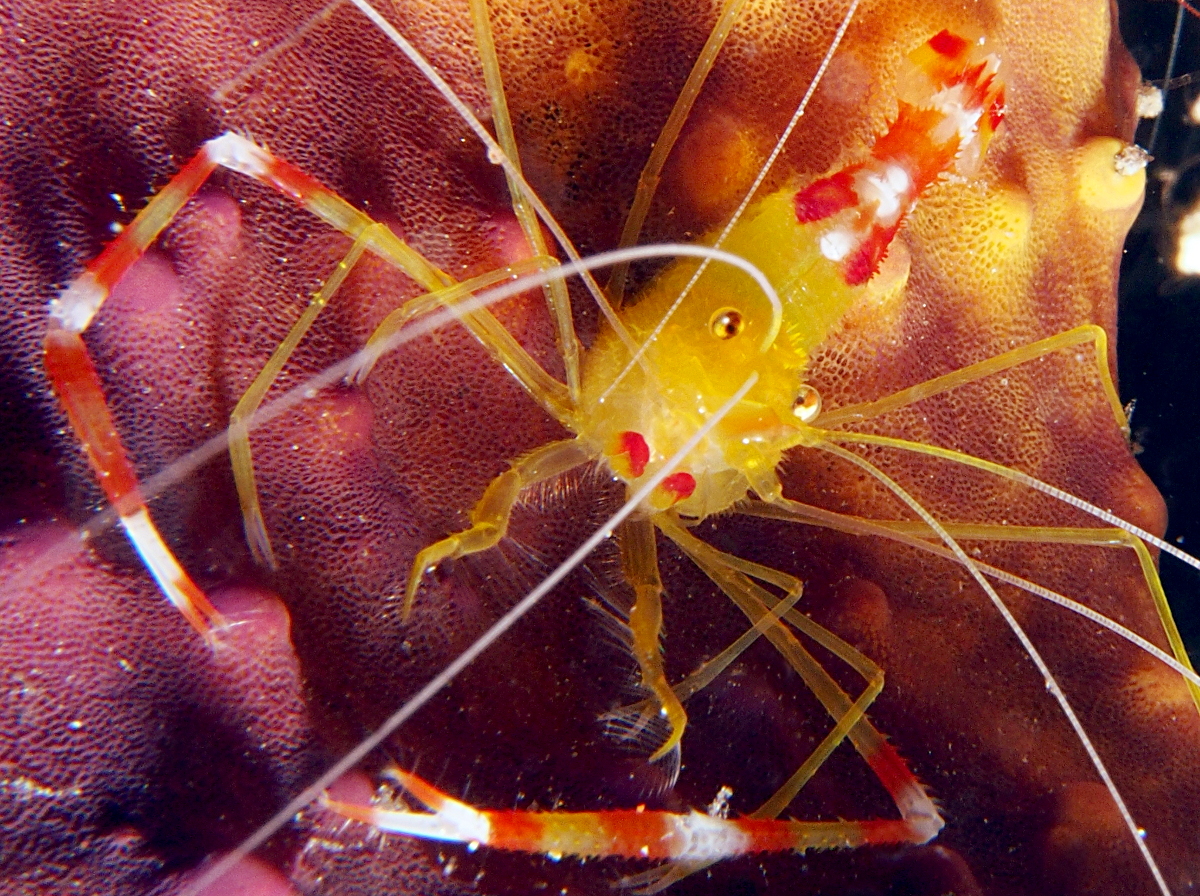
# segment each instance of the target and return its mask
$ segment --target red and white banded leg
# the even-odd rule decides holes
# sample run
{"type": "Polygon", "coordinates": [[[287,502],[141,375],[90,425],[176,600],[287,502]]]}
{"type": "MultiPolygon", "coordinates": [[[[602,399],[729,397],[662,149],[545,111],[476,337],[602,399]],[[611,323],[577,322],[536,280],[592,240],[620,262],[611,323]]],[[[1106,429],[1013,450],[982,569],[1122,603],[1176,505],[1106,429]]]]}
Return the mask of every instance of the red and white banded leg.
{"type": "Polygon", "coordinates": [[[44,340],[44,365],[51,383],[101,485],[118,514],[124,530],[163,593],[197,631],[209,639],[223,625],[220,615],[171,552],[152,520],[136,474],[118,434],[98,376],[82,336],[114,288],[218,167],[236,171],[282,192],[333,227],[354,238],[374,227],[367,247],[399,266],[415,279],[433,288],[444,285],[443,277],[403,243],[319,182],[239,135],[227,133],[206,142],[198,152],[81,274],[50,302],[48,327],[44,340]]]}
{"type": "Polygon", "coordinates": [[[812,849],[850,848],[869,845],[925,844],[943,827],[939,815],[916,815],[894,820],[839,821],[821,822],[750,818],[732,819],[694,811],[683,813],[638,809],[590,812],[498,810],[477,809],[445,794],[417,776],[395,768],[388,774],[431,811],[413,812],[347,802],[323,796],[322,805],[351,820],[367,823],[382,831],[436,840],[486,846],[504,850],[581,857],[614,857],[706,863],[761,852],[802,852],[812,849]]]}

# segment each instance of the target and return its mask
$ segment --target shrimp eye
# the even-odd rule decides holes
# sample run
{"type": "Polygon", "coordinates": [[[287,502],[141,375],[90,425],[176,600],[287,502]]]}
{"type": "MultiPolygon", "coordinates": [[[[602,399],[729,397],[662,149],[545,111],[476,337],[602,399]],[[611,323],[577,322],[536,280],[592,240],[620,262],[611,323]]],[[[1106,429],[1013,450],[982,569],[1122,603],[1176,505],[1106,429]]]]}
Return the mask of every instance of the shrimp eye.
{"type": "Polygon", "coordinates": [[[735,337],[741,333],[744,328],[744,319],[740,312],[733,308],[725,308],[716,312],[711,319],[709,325],[712,333],[717,339],[727,340],[735,337]]]}
{"type": "Polygon", "coordinates": [[[817,417],[821,409],[821,396],[817,389],[807,384],[802,384],[792,407],[793,414],[803,423],[810,423],[817,417]]]}

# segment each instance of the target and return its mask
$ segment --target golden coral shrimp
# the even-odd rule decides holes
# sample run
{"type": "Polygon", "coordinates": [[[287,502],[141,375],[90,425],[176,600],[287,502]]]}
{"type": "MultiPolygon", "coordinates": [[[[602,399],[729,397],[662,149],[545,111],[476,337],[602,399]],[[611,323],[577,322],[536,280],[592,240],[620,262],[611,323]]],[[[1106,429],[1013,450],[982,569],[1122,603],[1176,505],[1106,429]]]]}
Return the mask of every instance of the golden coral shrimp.
{"type": "MultiPolygon", "coordinates": [[[[913,54],[910,79],[924,88],[901,93],[900,113],[867,158],[798,190],[786,189],[762,199],[707,240],[761,264],[785,295],[749,311],[744,285],[694,264],[673,266],[658,277],[620,318],[638,348],[627,362],[629,340],[604,329],[583,363],[580,410],[563,421],[580,435],[523,456],[488,488],[472,515],[473,526],[418,553],[406,591],[406,608],[414,601],[421,578],[441,561],[486,550],[504,538],[509,513],[521,490],[599,456],[632,490],[647,479],[655,490],[637,492],[643,516],[618,527],[623,568],[637,596],[628,616],[629,640],[646,689],[670,731],[651,759],[660,759],[679,747],[687,715],[663,671],[659,648],[662,590],[652,531],[661,530],[761,627],[771,601],[753,579],[781,587],[794,601],[802,588],[797,579],[723,554],[687,534],[680,524],[730,509],[748,513],[747,492],[784,520],[816,522],[812,509],[784,499],[775,471],[787,449],[820,446],[864,467],[902,498],[973,572],[981,573],[942,525],[870,463],[835,447],[840,437],[809,425],[820,417],[819,393],[801,380],[807,357],[856,297],[852,289],[873,279],[905,216],[922,193],[955,163],[973,169],[1004,113],[996,58],[969,54],[970,43],[944,30],[913,54]],[[716,413],[703,441],[672,452],[725,394],[738,400],[716,413]],[[837,221],[806,232],[805,225],[833,217],[837,221]]],[[[391,773],[431,814],[325,800],[338,812],[391,832],[514,850],[589,857],[618,856],[678,861],[677,867],[637,877],[650,893],[713,861],[747,853],[900,842],[924,843],[944,825],[921,786],[861,715],[874,695],[871,688],[854,704],[799,646],[772,639],[838,723],[823,748],[847,736],[879,776],[903,815],[900,822],[771,822],[825,758],[820,749],[751,819],[727,820],[715,803],[708,815],[622,810],[591,812],[480,811],[447,796],[415,776],[395,769],[391,773]]],[[[869,409],[843,409],[844,420],[863,419],[1075,345],[1095,343],[1095,363],[1117,421],[1124,416],[1104,366],[1105,340],[1099,328],[1083,327],[922,385],[869,409]]],[[[859,433],[845,441],[910,448],[1055,491],[1012,470],[955,452],[859,433]]],[[[828,632],[807,626],[789,609],[787,618],[871,680],[878,675],[869,660],[828,632]]],[[[742,642],[676,688],[690,697],[746,647],[742,642]]],[[[962,530],[967,537],[1021,538],[998,527],[976,526],[962,530]]],[[[1013,617],[1010,623],[1056,692],[1055,680],[1013,617]]],[[[1041,529],[1033,538],[1093,539],[1082,531],[1041,529]]],[[[1183,665],[1188,663],[1168,613],[1165,627],[1183,665]]],[[[866,533],[871,525],[847,520],[841,526],[866,533]]],[[[896,287],[883,276],[881,292],[896,287]]],[[[552,413],[550,396],[538,396],[552,413]]]]}
{"type": "MultiPolygon", "coordinates": [[[[820,414],[819,395],[801,380],[807,355],[876,273],[905,215],[928,185],[960,158],[975,161],[1004,114],[995,56],[979,56],[965,39],[942,31],[915,53],[909,79],[921,82],[869,159],[798,191],[785,189],[756,203],[715,242],[740,257],[759,261],[784,291],[756,301],[742,281],[694,266],[670,266],[619,318],[628,336],[605,329],[582,361],[579,400],[562,421],[579,435],[527,453],[490,485],[472,514],[473,526],[419,552],[410,577],[405,607],[412,606],[422,576],[440,561],[486,550],[504,537],[513,504],[522,490],[600,457],[626,484],[637,512],[616,528],[625,574],[637,595],[627,617],[630,645],[648,693],[670,729],[651,761],[678,751],[687,716],[665,674],[659,647],[663,611],[654,529],[670,537],[740,606],[756,628],[772,623],[770,598],[753,579],[783,587],[794,603],[802,586],[789,576],[722,554],[686,533],[680,521],[700,520],[730,508],[749,492],[765,503],[788,508],[775,472],[788,448],[825,441],[809,424],[820,414]]],[[[589,856],[616,855],[702,863],[767,850],[929,841],[943,825],[937,810],[903,763],[861,714],[882,682],[869,660],[829,633],[791,616],[788,620],[863,673],[870,687],[853,702],[783,628],[764,628],[837,722],[827,742],[761,813],[775,815],[843,737],[849,737],[891,793],[902,821],[808,823],[730,820],[655,812],[471,814],[471,823],[457,817],[468,811],[407,774],[404,786],[437,811],[432,818],[368,809],[330,800],[327,805],[391,831],[532,851],[589,856]]],[[[692,693],[727,666],[746,645],[738,644],[681,687],[692,693]]],[[[540,394],[536,381],[522,382],[550,413],[558,409],[554,394],[540,394]]],[[[525,359],[504,359],[513,372],[529,368],[525,359]]]]}

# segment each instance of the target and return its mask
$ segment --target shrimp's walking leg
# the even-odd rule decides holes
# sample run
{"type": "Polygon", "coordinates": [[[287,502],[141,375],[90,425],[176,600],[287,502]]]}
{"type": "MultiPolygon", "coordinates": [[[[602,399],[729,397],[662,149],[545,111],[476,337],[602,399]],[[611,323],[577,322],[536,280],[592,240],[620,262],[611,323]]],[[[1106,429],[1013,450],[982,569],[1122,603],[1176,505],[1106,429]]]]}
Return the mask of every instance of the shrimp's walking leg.
{"type": "MultiPolygon", "coordinates": [[[[256,560],[272,568],[275,564],[261,509],[255,482],[249,436],[250,420],[289,357],[333,294],[340,286],[383,225],[376,223],[362,231],[333,274],[313,297],[308,307],[239,401],[231,415],[229,438],[231,460],[248,542],[256,560]]],[[[388,316],[368,341],[364,351],[375,349],[350,376],[360,380],[365,378],[387,344],[387,338],[397,332],[408,320],[443,307],[453,308],[454,303],[507,279],[536,271],[545,265],[542,259],[531,259],[415,298],[388,316]]],[[[485,319],[481,325],[508,358],[512,353],[507,343],[517,343],[489,313],[492,328],[485,319]]],[[[531,375],[541,374],[528,388],[550,395],[562,387],[534,364],[531,375]]]]}
{"type": "MultiPolygon", "coordinates": [[[[324,805],[342,815],[386,831],[430,839],[485,845],[506,850],[563,855],[664,859],[670,864],[625,880],[645,894],[655,892],[720,859],[761,851],[802,851],[819,848],[849,848],[861,845],[928,842],[943,826],[939,815],[917,780],[863,714],[882,687],[882,671],[852,647],[792,609],[802,587],[796,578],[717,552],[671,522],[668,533],[733,597],[755,624],[752,633],[735,645],[737,653],[761,631],[778,645],[786,644],[785,655],[825,703],[836,723],[812,755],[771,799],[746,819],[726,819],[715,808],[711,814],[631,810],[591,812],[482,811],[448,796],[414,775],[394,769],[388,773],[431,811],[425,813],[323,799],[324,805]],[[846,736],[867,759],[899,806],[902,819],[828,822],[780,821],[776,817],[846,736]],[[780,615],[848,662],[868,680],[868,688],[853,702],[779,622],[780,615]],[[788,592],[779,600],[749,581],[748,575],[756,575],[788,592]]],[[[693,693],[713,678],[701,669],[701,681],[684,681],[693,693]]]]}
{"type": "Polygon", "coordinates": [[[878,400],[837,408],[821,414],[813,425],[825,428],[863,421],[1035,360],[1055,352],[1088,343],[1092,343],[1095,368],[1106,400],[1120,429],[1127,434],[1129,430],[1127,419],[1108,366],[1108,336],[1103,328],[1094,324],[1085,324],[1039,340],[904,389],[878,400]]]}
{"type": "MultiPolygon", "coordinates": [[[[1157,606],[1167,605],[1167,598],[1147,545],[1139,538],[1120,528],[1083,528],[944,522],[940,526],[954,541],[1015,542],[1070,545],[1133,550],[1144,580],[1157,606]]],[[[842,514],[776,496],[770,502],[748,501],[736,506],[738,514],[816,526],[857,536],[877,537],[903,544],[957,563],[954,553],[943,544],[938,533],[920,521],[871,519],[842,514]]],[[[1156,656],[1163,653],[1129,630],[1072,600],[998,568],[979,561],[978,567],[988,576],[1015,586],[1031,594],[1080,612],[1103,627],[1107,627],[1156,656]]],[[[1188,682],[1195,702],[1200,694],[1200,684],[1194,682],[1195,672],[1186,654],[1181,658],[1172,658],[1168,663],[1190,671],[1188,682]]],[[[1170,617],[1167,636],[1174,652],[1179,633],[1170,617]]]]}
{"type": "Polygon", "coordinates": [[[436,840],[489,846],[501,850],[585,857],[613,857],[707,863],[758,852],[783,852],[916,842],[912,827],[903,820],[812,822],[755,818],[729,819],[693,811],[685,814],[638,809],[589,812],[498,810],[477,809],[442,792],[415,775],[393,768],[387,773],[431,811],[417,812],[339,801],[323,795],[321,804],[347,818],[369,824],[383,831],[436,840]]]}
{"type": "MultiPolygon", "coordinates": [[[[415,299],[387,317],[368,342],[367,348],[385,346],[385,337],[399,329],[406,321],[441,307],[453,308],[455,303],[480,290],[509,278],[547,268],[554,263],[546,254],[540,228],[530,242],[543,254],[461,284],[434,267],[381,224],[349,205],[332,191],[286,163],[272,157],[250,143],[251,157],[257,152],[269,161],[266,175],[242,168],[237,169],[288,193],[323,220],[355,240],[351,248],[239,402],[231,416],[230,437],[231,458],[248,542],[257,561],[272,567],[275,563],[263,519],[255,483],[247,423],[292,352],[366,249],[394,265],[431,292],[415,299]]],[[[540,404],[559,421],[568,421],[572,405],[563,386],[546,373],[487,309],[479,308],[463,314],[460,319],[496,360],[509,370],[540,404]]],[[[353,376],[363,382],[380,354],[367,355],[353,376]]],[[[575,345],[573,329],[564,337],[560,322],[560,341],[575,345]]],[[[560,280],[551,285],[566,295],[560,280]]],[[[573,369],[568,362],[568,380],[573,369]]]]}
{"type": "Polygon", "coordinates": [[[492,481],[471,513],[471,527],[451,535],[425,548],[418,553],[411,570],[406,591],[403,613],[406,617],[410,612],[423,576],[445,559],[454,559],[483,551],[496,545],[506,534],[510,513],[521,491],[529,486],[551,478],[595,459],[596,455],[580,440],[570,439],[551,443],[534,450],[515,461],[510,468],[492,481]]]}
{"type": "Polygon", "coordinates": [[[475,308],[460,313],[457,306],[475,293],[516,277],[547,270],[557,265],[557,261],[549,256],[536,256],[415,298],[386,316],[369,338],[360,354],[360,360],[347,376],[360,384],[366,380],[393,337],[410,321],[444,307],[455,313],[462,324],[549,414],[565,424],[572,422],[572,406],[567,389],[544,370],[486,308],[475,308]]]}
{"type": "MultiPolygon", "coordinates": [[[[708,660],[672,688],[675,696],[680,702],[684,702],[707,687],[772,626],[777,625],[802,597],[802,589],[797,586],[726,648],[708,660]]],[[[656,700],[652,697],[611,714],[616,717],[625,718],[635,713],[644,719],[653,709],[649,708],[656,705],[656,700]]]]}
{"type": "MultiPolygon", "coordinates": [[[[1077,345],[1092,343],[1094,368],[1106,400],[1121,431],[1128,434],[1128,423],[1109,369],[1107,334],[1100,326],[1089,324],[1080,326],[913,386],[876,401],[841,408],[822,415],[815,421],[814,432],[819,440],[839,444],[870,444],[918,453],[978,469],[1062,499],[1086,512],[1093,512],[1090,505],[1020,471],[958,451],[886,436],[831,430],[827,427],[865,420],[1077,345]]],[[[1144,538],[1151,538],[1150,533],[1133,534],[1132,540],[1143,546],[1137,552],[1146,584],[1152,595],[1166,637],[1178,661],[1191,669],[1191,663],[1157,575],[1145,551],[1144,538]]],[[[1104,529],[1094,535],[1082,534],[1083,539],[1095,538],[1097,543],[1109,543],[1110,530],[1104,529]]],[[[1193,700],[1200,710],[1200,688],[1189,682],[1193,700]]],[[[1099,518],[1111,520],[1111,516],[1101,511],[1095,513],[1099,518]]],[[[1079,533],[1088,533],[1094,530],[1080,529],[1079,533]]]]}
{"type": "MultiPolygon", "coordinates": [[[[471,0],[472,17],[486,85],[492,106],[492,118],[499,145],[518,172],[522,169],[500,70],[498,57],[487,8],[487,0],[471,0]]],[[[556,324],[557,340],[564,366],[567,388],[572,404],[578,403],[580,391],[580,346],[575,331],[569,295],[563,279],[553,279],[544,288],[549,309],[556,324]]],[[[537,255],[548,256],[547,244],[535,211],[512,174],[506,170],[514,213],[531,248],[537,255]]]]}
{"type": "Polygon", "coordinates": [[[55,323],[51,325],[44,341],[44,364],[50,380],[66,412],[72,427],[109,501],[113,506],[128,537],[162,592],[198,633],[211,640],[223,624],[222,617],[180,564],[161,536],[150,515],[135,472],[117,432],[97,373],[79,332],[67,329],[55,323]]]}
{"type": "Polygon", "coordinates": [[[207,143],[202,153],[225,140],[241,157],[231,154],[217,163],[247,175],[292,197],[309,211],[353,240],[351,248],[318,292],[239,401],[231,415],[229,433],[231,463],[242,512],[247,543],[255,561],[274,569],[275,560],[266,529],[255,481],[249,437],[250,420],[290,356],[364,252],[368,250],[391,263],[428,290],[435,290],[453,282],[382,224],[378,223],[308,175],[237,135],[227,134],[207,143]]]}
{"type": "MultiPolygon", "coordinates": [[[[446,285],[446,278],[392,234],[308,176],[237,134],[226,133],[205,143],[200,150],[112,243],[50,303],[49,323],[44,342],[44,361],[48,377],[108,498],[113,505],[130,540],[164,594],[196,630],[207,637],[222,624],[220,616],[179,563],[151,519],[135,473],[117,431],[82,336],[113,289],[218,166],[237,171],[285,193],[331,225],[357,239],[431,289],[446,285]]],[[[265,540],[250,537],[252,548],[265,540]]],[[[255,524],[248,518],[248,531],[255,524]]]]}
{"type": "Polygon", "coordinates": [[[228,436],[231,464],[240,504],[247,543],[256,562],[273,569],[276,565],[263,517],[253,470],[253,462],[249,437],[249,422],[289,357],[312,324],[362,255],[375,227],[383,227],[377,224],[362,231],[335,271],[312,298],[309,305],[236,405],[231,415],[228,436]]]}
{"type": "MultiPolygon", "coordinates": [[[[795,610],[789,608],[782,617],[856,670],[867,681],[864,691],[853,701],[786,627],[776,624],[765,631],[767,637],[823,705],[836,724],[799,769],[749,818],[774,819],[785,809],[843,739],[848,738],[890,794],[901,815],[901,821],[890,823],[908,828],[903,842],[924,843],[933,838],[944,825],[937,808],[902,758],[865,717],[866,710],[883,688],[883,671],[854,647],[795,610]]],[[[752,581],[752,576],[784,590],[790,600],[803,586],[794,576],[726,554],[699,540],[676,523],[661,517],[657,524],[756,625],[780,601],[752,581]]],[[[654,893],[707,866],[711,861],[681,861],[627,880],[645,893],[654,893]]]]}
{"type": "Polygon", "coordinates": [[[663,621],[661,600],[663,589],[658,567],[654,525],[648,518],[628,519],[618,530],[623,570],[635,593],[635,602],[629,614],[628,622],[632,638],[632,649],[642,675],[642,685],[654,695],[670,728],[669,736],[650,758],[653,763],[677,751],[687,722],[686,712],[666,679],[660,639],[663,621]]]}
{"type": "Polygon", "coordinates": [[[50,303],[49,322],[43,345],[45,370],[106,496],[115,509],[128,538],[163,593],[200,635],[210,638],[223,623],[220,615],[178,562],[151,519],[136,474],[126,452],[105,399],[103,388],[82,336],[116,284],[218,165],[206,148],[193,158],[112,243],[50,303]]]}

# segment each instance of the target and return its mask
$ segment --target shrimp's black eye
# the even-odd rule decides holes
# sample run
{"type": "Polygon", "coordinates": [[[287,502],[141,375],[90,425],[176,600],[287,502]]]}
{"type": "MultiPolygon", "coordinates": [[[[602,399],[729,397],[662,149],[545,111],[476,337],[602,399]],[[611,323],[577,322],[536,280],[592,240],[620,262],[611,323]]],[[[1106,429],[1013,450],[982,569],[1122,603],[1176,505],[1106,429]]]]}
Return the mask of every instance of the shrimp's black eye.
{"type": "Polygon", "coordinates": [[[807,384],[802,384],[793,405],[793,414],[804,423],[810,423],[818,416],[821,410],[821,396],[817,389],[807,384]]]}
{"type": "Polygon", "coordinates": [[[733,338],[740,334],[744,328],[744,320],[740,312],[733,308],[725,308],[716,312],[710,320],[710,330],[717,339],[727,340],[733,338]]]}

